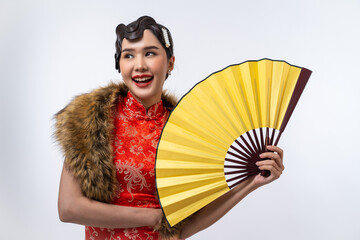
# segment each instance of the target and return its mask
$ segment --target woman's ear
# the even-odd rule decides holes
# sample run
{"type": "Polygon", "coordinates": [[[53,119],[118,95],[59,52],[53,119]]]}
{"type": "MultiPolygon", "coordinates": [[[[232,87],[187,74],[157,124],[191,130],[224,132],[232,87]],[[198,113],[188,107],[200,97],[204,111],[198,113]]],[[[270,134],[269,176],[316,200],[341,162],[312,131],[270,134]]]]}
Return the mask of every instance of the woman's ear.
{"type": "Polygon", "coordinates": [[[174,68],[175,56],[172,56],[169,60],[169,65],[168,70],[172,71],[174,68]]]}

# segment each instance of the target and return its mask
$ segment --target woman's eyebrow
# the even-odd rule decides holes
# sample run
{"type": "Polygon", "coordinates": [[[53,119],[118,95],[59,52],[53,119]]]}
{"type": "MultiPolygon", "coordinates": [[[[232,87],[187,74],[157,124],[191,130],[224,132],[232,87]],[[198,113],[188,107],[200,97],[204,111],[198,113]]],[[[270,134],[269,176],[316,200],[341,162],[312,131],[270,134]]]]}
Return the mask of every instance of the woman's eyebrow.
{"type": "Polygon", "coordinates": [[[143,50],[156,49],[160,49],[156,46],[148,46],[143,48],[145,49],[143,50]]]}
{"type": "MultiPolygon", "coordinates": [[[[146,50],[155,49],[160,49],[156,46],[147,46],[142,49],[146,50]]],[[[126,48],[121,51],[123,52],[132,52],[136,50],[133,48],[126,48]]]]}
{"type": "Polygon", "coordinates": [[[131,52],[135,50],[132,48],[127,48],[125,49],[124,49],[120,52],[131,52]]]}

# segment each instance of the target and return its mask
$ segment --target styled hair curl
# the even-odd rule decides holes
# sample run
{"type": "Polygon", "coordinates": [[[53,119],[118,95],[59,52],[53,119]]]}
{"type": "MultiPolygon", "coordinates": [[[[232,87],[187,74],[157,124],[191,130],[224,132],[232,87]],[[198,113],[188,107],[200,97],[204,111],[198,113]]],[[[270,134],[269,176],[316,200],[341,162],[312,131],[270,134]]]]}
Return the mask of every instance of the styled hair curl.
{"type": "Polygon", "coordinates": [[[166,51],[167,57],[169,60],[173,55],[173,42],[170,31],[162,25],[157,23],[152,17],[146,16],[142,16],[135,21],[127,25],[119,24],[116,28],[116,36],[117,36],[115,44],[116,51],[115,56],[115,67],[119,73],[121,72],[119,62],[121,54],[122,48],[122,41],[125,37],[128,40],[136,40],[142,38],[143,34],[146,29],[150,30],[159,41],[166,51]],[[163,35],[162,28],[166,29],[170,43],[170,47],[166,47],[166,43],[163,35]]]}

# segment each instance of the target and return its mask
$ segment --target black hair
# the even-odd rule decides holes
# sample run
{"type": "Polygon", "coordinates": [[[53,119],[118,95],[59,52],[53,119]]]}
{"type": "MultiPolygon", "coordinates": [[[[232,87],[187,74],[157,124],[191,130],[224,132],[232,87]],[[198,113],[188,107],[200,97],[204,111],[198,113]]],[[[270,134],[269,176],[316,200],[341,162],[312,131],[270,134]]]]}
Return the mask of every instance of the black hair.
{"type": "Polygon", "coordinates": [[[122,40],[125,38],[129,40],[134,40],[139,39],[143,36],[143,32],[147,29],[150,30],[159,41],[166,51],[167,57],[169,60],[173,55],[173,43],[172,38],[170,32],[167,28],[162,25],[157,23],[152,17],[146,16],[142,16],[135,21],[127,25],[119,24],[116,28],[116,34],[117,36],[115,44],[116,49],[115,58],[115,67],[120,73],[120,67],[119,62],[121,54],[122,48],[122,40]],[[167,48],[163,32],[163,28],[166,30],[170,44],[167,48]]]}

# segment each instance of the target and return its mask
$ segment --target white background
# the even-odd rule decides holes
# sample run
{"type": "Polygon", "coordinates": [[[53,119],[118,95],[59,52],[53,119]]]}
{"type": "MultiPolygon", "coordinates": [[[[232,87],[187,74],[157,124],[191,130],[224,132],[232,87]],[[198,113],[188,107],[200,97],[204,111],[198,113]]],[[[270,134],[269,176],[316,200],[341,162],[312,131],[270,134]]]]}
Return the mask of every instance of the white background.
{"type": "Polygon", "coordinates": [[[359,219],[360,211],[359,108],[360,0],[309,0],[297,1],[274,0],[242,1],[129,1],[98,1],[42,0],[24,1],[0,0],[0,105],[1,109],[0,128],[0,239],[84,239],[84,226],[60,223],[57,213],[57,194],[63,158],[61,152],[51,136],[54,122],[51,117],[69,102],[73,96],[107,84],[111,80],[120,80],[121,76],[114,69],[114,56],[115,27],[122,22],[127,24],[144,14],[152,16],[171,30],[175,44],[176,66],[165,87],[180,97],[196,83],[213,72],[232,64],[265,57],[285,60],[293,64],[311,69],[313,73],[279,145],[285,149],[285,172],[279,180],[252,193],[216,224],[190,239],[200,239],[360,239],[359,219]]]}

